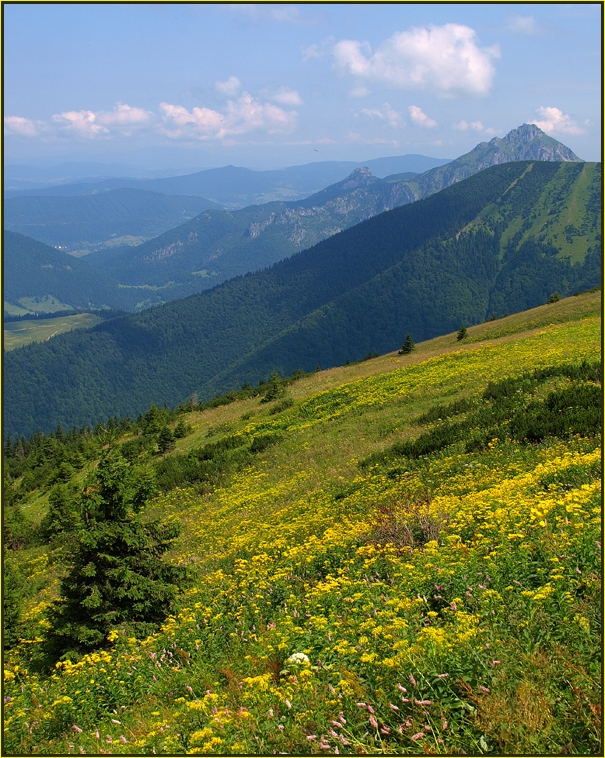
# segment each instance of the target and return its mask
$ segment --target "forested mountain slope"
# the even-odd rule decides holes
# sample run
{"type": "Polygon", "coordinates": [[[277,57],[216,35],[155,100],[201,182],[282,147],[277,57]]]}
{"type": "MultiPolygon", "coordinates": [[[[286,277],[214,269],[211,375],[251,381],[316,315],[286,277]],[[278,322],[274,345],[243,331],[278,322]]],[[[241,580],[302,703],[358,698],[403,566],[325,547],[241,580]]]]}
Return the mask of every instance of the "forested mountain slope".
{"type": "Polygon", "coordinates": [[[96,264],[125,284],[162,286],[164,299],[174,299],[210,288],[223,281],[270,265],[381,212],[411,202],[414,198],[404,181],[395,182],[378,179],[366,168],[357,168],[345,179],[302,201],[294,203],[275,202],[234,211],[207,211],[179,227],[110,259],[106,259],[96,264]]]}
{"type": "Polygon", "coordinates": [[[214,392],[232,388],[236,383],[264,378],[275,369],[282,373],[357,360],[366,353],[395,348],[409,330],[415,339],[425,339],[458,327],[462,319],[474,324],[504,310],[540,304],[556,289],[562,296],[598,284],[600,277],[600,164],[537,162],[515,162],[489,168],[429,198],[376,216],[264,271],[231,280],[211,291],[100,325],[92,330],[59,336],[49,343],[16,349],[5,358],[5,433],[30,434],[36,430],[94,422],[112,415],[137,415],[153,401],[177,404],[195,391],[214,392]]]}
{"type": "Polygon", "coordinates": [[[5,199],[3,221],[5,229],[23,234],[53,246],[61,246],[66,252],[94,249],[105,246],[115,238],[127,236],[151,238],[182,224],[206,209],[219,206],[201,197],[181,196],[168,196],[146,190],[132,189],[118,189],[84,197],[39,196],[28,196],[5,199]]]}
{"type": "Polygon", "coordinates": [[[136,291],[122,288],[108,275],[97,270],[85,261],[81,260],[24,235],[5,230],[3,234],[3,264],[4,302],[31,311],[46,311],[45,301],[55,300],[67,308],[109,308],[125,310],[132,310],[141,296],[136,291]]]}

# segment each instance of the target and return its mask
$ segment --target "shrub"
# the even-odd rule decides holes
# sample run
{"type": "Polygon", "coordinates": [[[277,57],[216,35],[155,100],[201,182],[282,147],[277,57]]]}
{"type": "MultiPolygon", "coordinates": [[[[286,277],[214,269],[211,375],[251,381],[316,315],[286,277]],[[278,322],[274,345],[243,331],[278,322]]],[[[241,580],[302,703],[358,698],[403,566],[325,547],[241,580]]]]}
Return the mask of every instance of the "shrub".
{"type": "Polygon", "coordinates": [[[410,333],[407,333],[406,338],[398,354],[403,355],[408,354],[415,349],[415,344],[412,339],[410,333]]]}
{"type": "Polygon", "coordinates": [[[369,533],[364,537],[364,541],[384,545],[389,543],[399,547],[411,547],[423,545],[430,541],[437,541],[443,527],[447,520],[445,514],[436,514],[431,511],[432,497],[426,492],[413,499],[401,502],[391,501],[381,505],[373,515],[369,533]]]}
{"type": "Polygon", "coordinates": [[[249,448],[251,453],[257,453],[262,452],[271,446],[278,443],[282,438],[281,434],[273,433],[268,433],[270,434],[261,435],[254,438],[249,448]]]}
{"type": "Polygon", "coordinates": [[[290,408],[294,405],[294,400],[291,398],[284,398],[283,400],[277,403],[269,409],[269,414],[274,415],[290,408]]]}

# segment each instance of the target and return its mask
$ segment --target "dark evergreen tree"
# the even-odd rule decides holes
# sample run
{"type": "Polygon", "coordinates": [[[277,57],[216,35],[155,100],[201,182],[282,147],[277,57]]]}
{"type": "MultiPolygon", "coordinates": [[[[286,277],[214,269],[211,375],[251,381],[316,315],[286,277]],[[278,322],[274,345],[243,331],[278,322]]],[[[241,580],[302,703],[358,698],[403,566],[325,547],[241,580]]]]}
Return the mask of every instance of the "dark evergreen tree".
{"type": "Polygon", "coordinates": [[[3,646],[6,650],[12,647],[18,642],[18,629],[25,581],[19,572],[10,561],[6,561],[4,565],[3,578],[3,611],[2,615],[3,629],[3,646]]]}
{"type": "Polygon", "coordinates": [[[164,426],[160,431],[158,437],[158,449],[160,454],[164,454],[175,448],[175,436],[168,427],[169,426],[164,426]]]}
{"type": "Polygon", "coordinates": [[[467,337],[467,330],[464,324],[461,324],[461,325],[457,333],[457,340],[459,341],[467,337]]]}
{"type": "Polygon", "coordinates": [[[400,350],[399,349],[399,354],[402,355],[408,354],[415,348],[415,344],[412,339],[410,333],[407,333],[406,338],[400,350]]]}
{"type": "Polygon", "coordinates": [[[134,634],[147,634],[170,613],[183,575],[183,570],[160,560],[178,534],[178,526],[145,521],[140,512],[155,487],[147,475],[130,466],[117,450],[104,453],[92,482],[83,493],[81,512],[86,525],[79,533],[71,569],[61,584],[61,596],[48,614],[52,630],[49,637],[49,653],[55,657],[72,656],[103,645],[110,629],[126,622],[134,634]]]}
{"type": "Polygon", "coordinates": [[[186,436],[191,433],[192,429],[191,425],[185,423],[185,421],[181,418],[176,425],[174,431],[174,437],[178,439],[182,438],[186,436]]]}
{"type": "Polygon", "coordinates": [[[273,371],[267,391],[261,400],[261,403],[267,403],[282,397],[285,392],[285,389],[277,371],[273,371]]]}
{"type": "Polygon", "coordinates": [[[48,540],[61,534],[75,531],[81,527],[81,504],[75,493],[65,484],[57,484],[50,490],[48,499],[49,505],[48,510],[40,524],[40,532],[43,539],[48,540]]]}

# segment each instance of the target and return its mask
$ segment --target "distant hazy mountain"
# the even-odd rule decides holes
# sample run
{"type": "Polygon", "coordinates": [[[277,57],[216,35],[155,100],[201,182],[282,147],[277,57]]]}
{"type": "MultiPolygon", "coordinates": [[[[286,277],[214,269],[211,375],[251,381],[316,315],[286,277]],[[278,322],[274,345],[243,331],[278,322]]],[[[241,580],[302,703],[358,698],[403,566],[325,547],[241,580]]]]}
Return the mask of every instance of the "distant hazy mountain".
{"type": "Polygon", "coordinates": [[[491,166],[514,161],[532,160],[564,162],[578,162],[582,160],[562,143],[547,135],[534,124],[524,124],[510,132],[503,138],[494,138],[490,141],[479,143],[473,150],[444,166],[430,170],[407,182],[418,200],[466,178],[479,171],[491,166]]]}
{"type": "Polygon", "coordinates": [[[85,182],[89,183],[101,181],[117,177],[142,178],[155,178],[179,175],[192,172],[182,169],[157,169],[153,170],[141,168],[134,165],[122,163],[103,163],[91,161],[69,161],[48,166],[40,165],[14,164],[5,164],[4,169],[4,190],[10,193],[16,191],[42,190],[57,185],[85,182]]]}
{"type": "Polygon", "coordinates": [[[323,368],[398,348],[408,330],[417,341],[483,321],[494,313],[513,312],[544,303],[555,290],[564,296],[600,283],[601,246],[601,164],[526,161],[494,166],[423,200],[379,214],[265,270],[231,280],[207,292],[112,320],[91,329],[60,335],[43,344],[27,346],[7,353],[4,362],[5,433],[12,437],[85,423],[95,423],[116,414],[136,416],[155,402],[175,405],[197,391],[202,398],[266,378],[276,369],[282,376],[300,368],[312,371],[319,362],[323,368]]]}
{"type": "Polygon", "coordinates": [[[103,247],[116,238],[128,236],[152,238],[191,219],[205,209],[220,207],[204,198],[187,196],[168,196],[145,190],[123,188],[93,195],[76,197],[48,196],[25,196],[6,199],[4,205],[4,228],[29,236],[53,246],[60,246],[68,252],[85,248],[96,249],[103,247]]]}
{"type": "Polygon", "coordinates": [[[162,297],[172,299],[210,288],[229,278],[268,266],[381,212],[410,202],[415,198],[404,181],[392,182],[376,178],[367,168],[357,168],[345,179],[299,202],[275,202],[233,211],[206,211],[187,223],[160,236],[109,259],[104,255],[92,255],[90,262],[100,267],[125,284],[163,286],[162,297]]]}
{"type": "Polygon", "coordinates": [[[319,162],[268,171],[258,171],[232,166],[200,171],[189,175],[154,179],[115,178],[89,183],[65,184],[44,190],[4,192],[6,197],[34,194],[44,196],[68,196],[87,195],[125,187],[144,189],[169,195],[183,195],[202,196],[230,208],[237,209],[248,205],[280,200],[294,200],[303,198],[341,180],[357,167],[366,166],[378,176],[406,172],[420,173],[447,163],[449,159],[439,159],[418,155],[405,155],[375,159],[364,162],[335,161],[319,162]]]}
{"type": "Polygon", "coordinates": [[[67,308],[107,308],[132,310],[141,296],[136,294],[136,290],[120,287],[110,276],[97,270],[85,261],[69,255],[23,235],[5,230],[3,236],[4,303],[31,311],[46,311],[45,302],[56,301],[67,308]]]}

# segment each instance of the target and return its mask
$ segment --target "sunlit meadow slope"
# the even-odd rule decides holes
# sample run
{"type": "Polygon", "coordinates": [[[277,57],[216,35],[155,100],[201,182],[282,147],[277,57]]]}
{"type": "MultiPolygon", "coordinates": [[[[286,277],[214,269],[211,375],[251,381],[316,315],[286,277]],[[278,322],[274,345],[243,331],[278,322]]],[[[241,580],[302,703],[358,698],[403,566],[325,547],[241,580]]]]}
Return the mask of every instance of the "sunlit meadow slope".
{"type": "Polygon", "coordinates": [[[391,354],[303,378],[288,388],[291,401],[260,405],[257,397],[188,416],[194,432],[178,441],[174,456],[227,436],[270,440],[249,465],[216,488],[176,488],[152,501],[149,513],[182,523],[170,560],[190,567],[192,582],[181,597],[179,609],[154,636],[139,640],[117,627],[106,649],[56,666],[53,674],[33,673],[31,663],[45,630],[45,611],[59,587],[52,553],[32,552],[26,565],[30,576],[46,577],[46,585],[26,612],[30,635],[5,657],[5,751],[12,753],[478,753],[597,754],[600,734],[600,437],[562,431],[536,442],[519,430],[530,409],[546,408],[574,386],[570,366],[585,366],[584,390],[600,390],[599,373],[585,374],[600,358],[600,292],[589,293],[471,328],[463,341],[451,334],[420,344],[410,355],[391,354]],[[496,381],[523,376],[495,435],[491,431],[496,381]],[[450,423],[454,438],[433,453],[411,454],[410,442],[450,423]],[[464,419],[485,419],[467,428],[464,419]]]}

